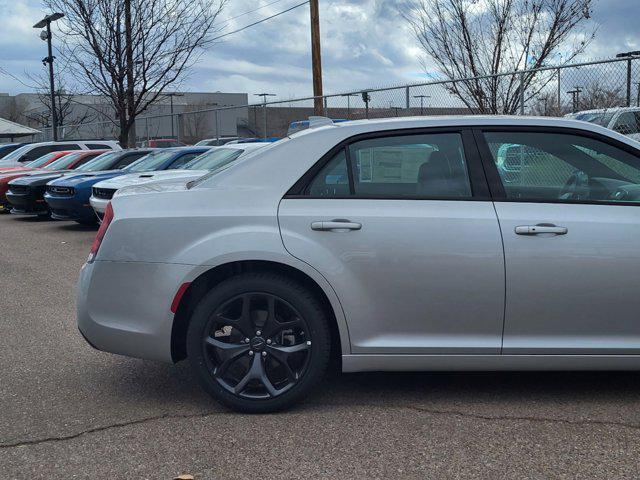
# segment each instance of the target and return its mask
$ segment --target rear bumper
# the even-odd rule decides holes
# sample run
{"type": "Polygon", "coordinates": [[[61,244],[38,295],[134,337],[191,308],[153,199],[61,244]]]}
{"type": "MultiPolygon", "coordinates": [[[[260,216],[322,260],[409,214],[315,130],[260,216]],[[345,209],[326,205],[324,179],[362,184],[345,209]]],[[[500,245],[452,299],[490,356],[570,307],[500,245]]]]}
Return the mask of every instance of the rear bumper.
{"type": "Polygon", "coordinates": [[[96,261],[83,266],[77,288],[77,321],[79,330],[89,344],[100,350],[132,357],[172,362],[171,345],[171,336],[174,316],[170,310],[173,299],[179,287],[191,273],[194,267],[187,265],[165,264],[153,264],[137,262],[106,262],[96,261]]]}
{"type": "Polygon", "coordinates": [[[95,220],[95,216],[93,210],[87,201],[76,196],[70,197],[56,196],[50,195],[48,192],[44,194],[44,198],[50,209],[52,218],[60,220],[73,220],[78,221],[95,220]]]}

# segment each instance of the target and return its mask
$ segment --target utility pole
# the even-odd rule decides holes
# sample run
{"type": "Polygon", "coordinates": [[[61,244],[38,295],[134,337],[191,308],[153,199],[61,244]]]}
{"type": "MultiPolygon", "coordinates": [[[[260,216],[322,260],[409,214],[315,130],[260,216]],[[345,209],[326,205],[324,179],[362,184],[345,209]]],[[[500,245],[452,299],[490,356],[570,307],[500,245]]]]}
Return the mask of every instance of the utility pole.
{"type": "Polygon", "coordinates": [[[311,39],[312,55],[313,94],[314,96],[314,114],[318,116],[323,115],[323,103],[322,99],[323,93],[321,58],[320,27],[319,18],[319,0],[310,0],[311,39]]]}
{"type": "Polygon", "coordinates": [[[572,95],[572,112],[576,112],[579,108],[579,95],[583,90],[579,87],[576,86],[574,90],[567,91],[567,93],[572,95]]]}
{"type": "Polygon", "coordinates": [[[51,22],[59,20],[59,19],[65,16],[61,13],[54,13],[47,16],[32,27],[35,28],[41,28],[46,27],[45,31],[41,32],[40,37],[42,40],[46,40],[48,45],[48,57],[43,59],[43,65],[48,63],[49,69],[50,91],[51,113],[51,117],[53,140],[58,141],[58,120],[56,106],[55,93],[54,70],[53,63],[55,58],[52,52],[52,45],[51,22]]]}
{"type": "Polygon", "coordinates": [[[124,0],[125,34],[125,52],[127,87],[126,91],[127,113],[127,121],[131,124],[128,131],[127,147],[135,147],[137,138],[135,122],[135,116],[134,73],[133,47],[132,42],[132,27],[131,0],[124,0]]]}

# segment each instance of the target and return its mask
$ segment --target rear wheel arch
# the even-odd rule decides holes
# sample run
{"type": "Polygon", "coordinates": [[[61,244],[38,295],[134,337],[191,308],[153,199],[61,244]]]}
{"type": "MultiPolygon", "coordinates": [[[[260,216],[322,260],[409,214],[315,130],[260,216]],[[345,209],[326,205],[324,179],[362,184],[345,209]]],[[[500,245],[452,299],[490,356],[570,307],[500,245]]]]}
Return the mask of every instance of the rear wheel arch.
{"type": "Polygon", "coordinates": [[[324,290],[316,281],[303,271],[286,264],[272,261],[256,260],[244,260],[222,264],[204,272],[191,282],[181,299],[174,317],[171,335],[171,353],[173,362],[177,362],[186,358],[186,335],[191,317],[200,299],[216,286],[225,280],[240,274],[250,272],[265,272],[278,273],[294,279],[300,283],[316,296],[320,302],[327,317],[330,326],[331,340],[331,352],[332,362],[337,362],[335,366],[339,369],[342,350],[342,342],[347,340],[341,337],[336,314],[329,298],[324,290]]]}

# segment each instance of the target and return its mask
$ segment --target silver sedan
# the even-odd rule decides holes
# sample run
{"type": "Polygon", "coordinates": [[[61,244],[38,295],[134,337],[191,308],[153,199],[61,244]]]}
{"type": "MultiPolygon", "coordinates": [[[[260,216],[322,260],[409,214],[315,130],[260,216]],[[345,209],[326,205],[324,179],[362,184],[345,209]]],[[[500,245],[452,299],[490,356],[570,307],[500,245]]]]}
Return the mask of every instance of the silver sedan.
{"type": "Polygon", "coordinates": [[[227,406],[242,411],[263,412],[285,408],[307,396],[335,357],[344,371],[398,370],[640,369],[640,143],[596,125],[564,119],[497,117],[439,117],[347,122],[310,128],[214,171],[195,182],[131,187],[113,200],[80,277],[78,292],[78,325],[85,338],[98,349],[130,356],[173,362],[187,359],[206,390],[227,406]]]}

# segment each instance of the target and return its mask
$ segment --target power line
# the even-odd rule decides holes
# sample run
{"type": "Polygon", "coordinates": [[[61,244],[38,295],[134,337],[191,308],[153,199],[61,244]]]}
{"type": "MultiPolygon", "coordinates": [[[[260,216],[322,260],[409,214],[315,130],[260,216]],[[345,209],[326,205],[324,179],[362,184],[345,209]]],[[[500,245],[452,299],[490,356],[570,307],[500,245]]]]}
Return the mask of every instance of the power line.
{"type": "Polygon", "coordinates": [[[254,9],[237,15],[229,18],[225,20],[225,24],[229,23],[230,21],[241,17],[258,11],[262,9],[283,1],[284,0],[274,0],[274,1],[258,7],[254,9]]]}
{"type": "Polygon", "coordinates": [[[212,41],[214,41],[227,36],[237,33],[264,22],[281,15],[295,9],[300,7],[309,3],[309,0],[303,2],[293,6],[287,9],[277,13],[255,22],[245,26],[239,29],[223,34],[213,38],[212,41]]]}

